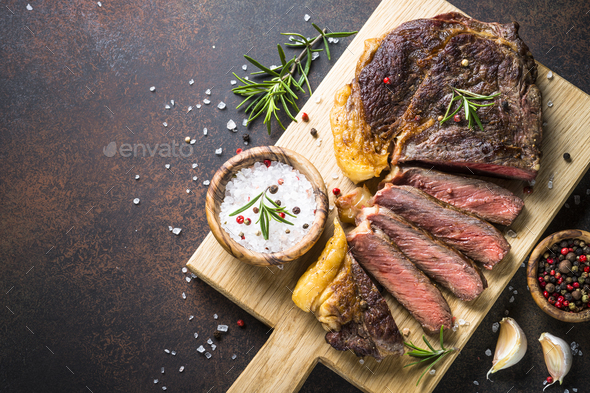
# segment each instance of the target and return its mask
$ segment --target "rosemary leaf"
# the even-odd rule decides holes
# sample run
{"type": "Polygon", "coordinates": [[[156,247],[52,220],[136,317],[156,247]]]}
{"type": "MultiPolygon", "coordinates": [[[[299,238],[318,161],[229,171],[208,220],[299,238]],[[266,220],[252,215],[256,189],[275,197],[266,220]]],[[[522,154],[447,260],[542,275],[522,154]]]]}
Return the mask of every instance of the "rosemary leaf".
{"type": "Polygon", "coordinates": [[[254,198],[248,203],[242,207],[230,214],[229,213],[230,218],[232,216],[234,216],[246,210],[252,206],[263,194],[263,192],[262,191],[259,195],[254,198]]]}
{"type": "Polygon", "coordinates": [[[277,47],[280,59],[283,66],[286,66],[286,60],[284,52],[280,44],[277,44],[277,47]]]}

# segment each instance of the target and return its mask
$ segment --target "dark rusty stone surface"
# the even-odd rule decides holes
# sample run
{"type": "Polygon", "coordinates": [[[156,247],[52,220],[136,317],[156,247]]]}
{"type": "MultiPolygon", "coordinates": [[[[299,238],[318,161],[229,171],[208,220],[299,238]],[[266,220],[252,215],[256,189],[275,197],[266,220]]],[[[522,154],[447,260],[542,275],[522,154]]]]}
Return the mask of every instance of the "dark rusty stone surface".
{"type": "MultiPolygon", "coordinates": [[[[311,35],[314,29],[302,19],[307,12],[316,23],[338,30],[360,29],[379,1],[298,3],[207,1],[202,3],[185,1],[111,2],[51,2],[44,0],[31,2],[32,10],[26,10],[26,3],[9,0],[0,6],[0,291],[4,311],[0,312],[0,392],[138,391],[183,391],[225,392],[268,337],[268,329],[198,279],[187,283],[180,270],[207,233],[204,210],[205,180],[242,144],[240,134],[249,132],[253,145],[273,144],[281,134],[276,127],[269,138],[259,121],[247,130],[240,125],[243,116],[233,109],[240,100],[230,92],[230,67],[242,76],[243,52],[270,63],[277,62],[274,45],[285,40],[278,33],[296,30],[311,35]],[[190,157],[146,155],[106,157],[102,149],[111,142],[147,145],[165,155],[162,144],[182,144],[186,135],[198,140],[190,157]],[[231,325],[208,361],[194,350],[211,336],[218,323],[231,325]],[[206,88],[212,88],[211,104],[186,114],[186,107],[203,101],[206,88]],[[230,118],[238,123],[239,133],[234,135],[224,127],[230,118]],[[168,231],[168,225],[184,228],[178,238],[168,231]],[[215,107],[222,99],[229,107],[222,112],[215,107]],[[172,98],[177,102],[173,109],[163,109],[172,98]],[[245,329],[237,328],[236,319],[245,319],[245,329]],[[223,156],[215,156],[214,149],[224,147],[223,156]],[[164,353],[165,348],[179,352],[174,356],[164,353]],[[131,201],[137,197],[142,200],[138,207],[131,201]],[[209,129],[208,137],[202,135],[203,126],[209,129]]],[[[538,59],[590,94],[588,4],[581,1],[459,1],[453,3],[475,17],[503,22],[519,20],[522,36],[538,59]]],[[[506,290],[435,391],[476,390],[474,379],[481,383],[491,362],[482,352],[496,344],[490,327],[508,309],[529,334],[530,354],[517,366],[498,375],[478,391],[538,391],[546,374],[535,340],[541,331],[550,331],[581,343],[583,351],[590,347],[582,326],[569,327],[540,314],[526,293],[523,269],[513,279],[517,301],[511,304],[506,290]]],[[[561,212],[550,228],[588,227],[590,214],[584,210],[590,179],[586,176],[576,191],[584,202],[561,212]]],[[[311,373],[302,392],[359,391],[321,365],[311,373]]],[[[351,39],[346,39],[332,48],[333,62],[322,57],[313,63],[312,86],[317,86],[351,39]]],[[[564,387],[582,387],[590,382],[582,370],[588,366],[585,356],[575,358],[574,368],[564,387]]]]}

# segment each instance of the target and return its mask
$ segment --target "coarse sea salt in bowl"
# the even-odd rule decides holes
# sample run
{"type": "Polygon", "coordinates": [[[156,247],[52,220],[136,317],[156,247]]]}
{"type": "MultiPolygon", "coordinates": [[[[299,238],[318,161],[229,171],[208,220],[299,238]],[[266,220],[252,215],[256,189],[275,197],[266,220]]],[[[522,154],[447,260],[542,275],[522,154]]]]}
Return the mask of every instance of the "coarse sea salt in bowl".
{"type": "Polygon", "coordinates": [[[288,149],[274,146],[264,146],[247,150],[233,157],[222,165],[213,178],[208,190],[206,202],[206,214],[211,231],[221,246],[229,253],[241,261],[254,265],[263,266],[282,265],[298,258],[305,254],[319,239],[324,229],[328,213],[328,198],[325,183],[317,169],[303,156],[288,149]],[[291,225],[268,218],[268,240],[264,239],[259,222],[261,196],[254,204],[238,214],[230,215],[265,191],[265,206],[277,208],[272,202],[280,201],[280,205],[286,213],[284,220],[290,221],[291,225]]]}

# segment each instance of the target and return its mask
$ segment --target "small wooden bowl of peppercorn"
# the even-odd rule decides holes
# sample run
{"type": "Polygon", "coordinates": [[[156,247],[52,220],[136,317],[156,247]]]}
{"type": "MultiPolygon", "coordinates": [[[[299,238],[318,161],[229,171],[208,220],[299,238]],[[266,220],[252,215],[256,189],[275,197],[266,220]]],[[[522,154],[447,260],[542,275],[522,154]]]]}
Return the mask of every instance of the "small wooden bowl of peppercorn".
{"type": "Polygon", "coordinates": [[[565,230],[553,234],[541,241],[533,251],[529,259],[527,270],[527,280],[531,295],[539,307],[547,314],[556,319],[566,322],[581,322],[590,321],[590,233],[582,230],[565,230]]]}
{"type": "MultiPolygon", "coordinates": [[[[275,146],[265,146],[249,149],[241,152],[230,159],[221,166],[214,176],[209,187],[206,199],[206,211],[208,223],[214,236],[222,247],[236,258],[246,263],[259,266],[273,266],[282,265],[300,257],[310,250],[320,237],[324,229],[328,214],[328,198],[325,183],[321,175],[311,162],[301,155],[291,150],[275,146]],[[278,252],[257,252],[245,247],[233,238],[227,230],[227,222],[221,223],[220,216],[223,201],[230,192],[226,192],[226,187],[230,181],[236,179],[238,174],[245,168],[254,168],[262,162],[268,168],[272,162],[283,163],[298,171],[312,185],[307,190],[307,199],[315,203],[315,209],[309,207],[307,217],[299,236],[304,236],[290,247],[278,252]]],[[[232,214],[231,220],[237,220],[238,228],[251,230],[252,228],[261,229],[265,239],[269,236],[269,226],[284,224],[283,232],[295,231],[293,226],[286,225],[284,221],[295,221],[306,207],[281,205],[281,201],[272,201],[278,187],[287,187],[287,182],[283,186],[280,177],[277,183],[267,188],[260,197],[259,191],[252,191],[252,196],[248,195],[248,201],[256,199],[256,204],[249,207],[251,216],[244,212],[237,216],[232,214]],[[266,233],[264,233],[265,226],[257,219],[266,217],[266,233]],[[261,202],[266,204],[263,209],[261,202]],[[264,217],[261,210],[265,212],[264,217]]],[[[236,232],[240,238],[244,241],[245,235],[236,232]]],[[[262,237],[259,229],[257,236],[262,237]]],[[[289,194],[288,188],[283,192],[289,194]]]]}

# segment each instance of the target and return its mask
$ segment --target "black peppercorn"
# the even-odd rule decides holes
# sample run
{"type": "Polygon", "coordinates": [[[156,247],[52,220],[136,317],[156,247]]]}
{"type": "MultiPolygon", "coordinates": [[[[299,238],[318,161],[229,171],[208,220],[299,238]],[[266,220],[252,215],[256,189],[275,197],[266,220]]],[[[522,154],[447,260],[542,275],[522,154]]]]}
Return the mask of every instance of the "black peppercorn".
{"type": "Polygon", "coordinates": [[[583,250],[584,252],[584,254],[590,254],[590,246],[585,246],[583,250]]]}
{"type": "Polygon", "coordinates": [[[509,109],[509,105],[507,101],[503,101],[502,104],[502,106],[503,110],[507,111],[509,109]]]}
{"type": "Polygon", "coordinates": [[[293,213],[297,215],[298,214],[299,214],[301,210],[300,209],[299,207],[294,207],[292,210],[293,213]]]}
{"type": "Polygon", "coordinates": [[[569,246],[568,241],[564,240],[558,245],[562,248],[565,248],[569,246]]]}
{"type": "Polygon", "coordinates": [[[276,200],[275,203],[277,206],[281,206],[281,201],[280,200],[276,200]]]}
{"type": "Polygon", "coordinates": [[[560,260],[558,261],[563,261],[565,258],[566,257],[562,254],[560,254],[558,259],[560,260]]]}
{"type": "Polygon", "coordinates": [[[554,284],[557,280],[555,277],[550,277],[549,282],[554,284]]]}
{"type": "Polygon", "coordinates": [[[249,142],[250,138],[249,134],[244,134],[242,137],[244,142],[249,142]]]}
{"type": "Polygon", "coordinates": [[[579,239],[575,239],[574,241],[574,245],[577,246],[581,245],[580,244],[580,240],[579,239]]]}
{"type": "Polygon", "coordinates": [[[253,211],[256,215],[257,214],[259,213],[259,208],[257,207],[253,207],[253,211]]]}
{"type": "Polygon", "coordinates": [[[278,187],[277,185],[273,185],[269,187],[269,190],[271,194],[274,194],[278,192],[278,187]]]}
{"type": "Polygon", "coordinates": [[[569,292],[564,295],[564,296],[567,301],[571,301],[572,300],[572,296],[569,292]]]}
{"type": "Polygon", "coordinates": [[[310,133],[314,138],[317,137],[317,133],[318,134],[316,129],[315,128],[311,128],[310,133]]]}
{"type": "Polygon", "coordinates": [[[564,161],[565,160],[569,162],[571,159],[571,158],[570,154],[566,152],[566,153],[563,154],[564,161]]]}
{"type": "Polygon", "coordinates": [[[584,253],[582,248],[579,247],[575,249],[574,252],[577,256],[582,255],[584,253]]]}
{"type": "Polygon", "coordinates": [[[303,228],[306,229],[310,226],[306,223],[304,225],[303,223],[303,228]]]}

